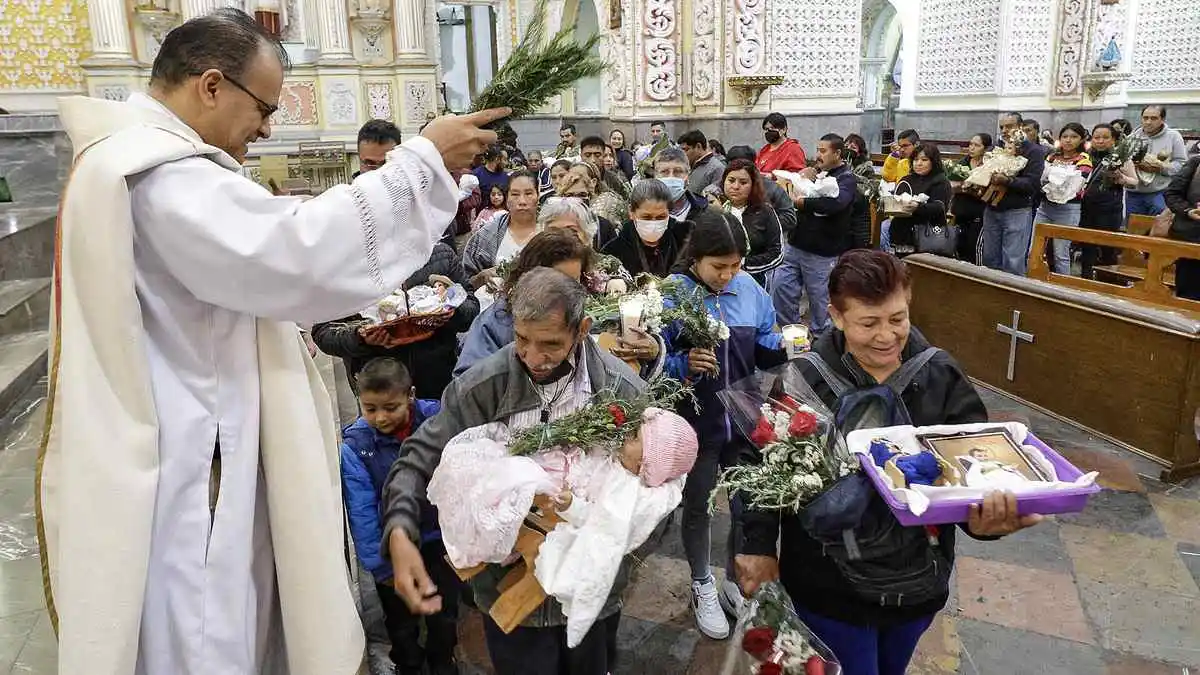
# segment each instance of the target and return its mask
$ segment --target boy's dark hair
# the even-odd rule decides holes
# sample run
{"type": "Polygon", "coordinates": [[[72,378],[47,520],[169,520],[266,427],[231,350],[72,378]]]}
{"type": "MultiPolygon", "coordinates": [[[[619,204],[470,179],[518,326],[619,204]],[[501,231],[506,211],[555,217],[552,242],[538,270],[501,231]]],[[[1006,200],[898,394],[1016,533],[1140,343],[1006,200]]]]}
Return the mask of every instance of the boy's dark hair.
{"type": "Polygon", "coordinates": [[[599,147],[603,148],[608,146],[607,142],[601,137],[593,135],[584,138],[579,145],[581,152],[584,148],[593,147],[599,147]]]}
{"type": "Polygon", "coordinates": [[[749,253],[749,245],[747,233],[741,222],[731,215],[712,209],[706,209],[693,216],[692,230],[672,271],[676,273],[684,273],[700,258],[712,256],[721,256],[737,253],[744,257],[749,253]]]}
{"type": "Polygon", "coordinates": [[[744,145],[737,145],[729,148],[726,153],[726,159],[731,162],[738,159],[746,159],[752,162],[756,161],[756,152],[750,146],[744,145]]]}
{"type": "Polygon", "coordinates": [[[368,361],[355,377],[355,383],[359,392],[381,393],[386,392],[400,392],[407,393],[413,388],[413,380],[407,368],[399,360],[389,357],[379,357],[368,361]]]}
{"type": "Polygon", "coordinates": [[[572,135],[577,134],[576,127],[574,124],[569,123],[565,123],[560,127],[560,131],[565,130],[569,130],[572,135]]]}
{"type": "Polygon", "coordinates": [[[915,129],[905,129],[900,132],[897,139],[903,140],[907,140],[914,145],[918,145],[921,141],[919,134],[915,129]]]}
{"type": "Polygon", "coordinates": [[[394,124],[385,120],[374,119],[365,123],[359,130],[357,138],[358,143],[367,142],[381,144],[392,142],[398,145],[402,142],[400,129],[394,124]]]}
{"type": "Polygon", "coordinates": [[[678,145],[685,145],[695,147],[707,148],[707,140],[703,133],[699,130],[691,130],[686,132],[677,139],[678,145]]]}

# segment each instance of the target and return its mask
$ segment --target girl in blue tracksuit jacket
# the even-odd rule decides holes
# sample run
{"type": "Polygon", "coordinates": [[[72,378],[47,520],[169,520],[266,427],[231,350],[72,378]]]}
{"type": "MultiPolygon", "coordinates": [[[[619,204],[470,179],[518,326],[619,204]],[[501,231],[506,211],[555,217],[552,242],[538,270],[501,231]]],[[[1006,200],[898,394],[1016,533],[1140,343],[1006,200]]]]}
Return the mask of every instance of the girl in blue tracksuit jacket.
{"type": "Polygon", "coordinates": [[[440,402],[433,400],[417,399],[410,374],[401,361],[386,357],[370,360],[355,377],[363,416],[344,429],[340,457],[344,496],[353,540],[358,557],[374,577],[392,647],[391,654],[398,675],[420,674],[427,662],[431,673],[457,673],[453,658],[456,643],[457,595],[458,579],[446,561],[435,508],[425,503],[421,513],[421,548],[426,567],[443,596],[443,610],[436,615],[425,617],[426,639],[424,649],[420,644],[421,618],[412,614],[393,589],[391,564],[383,555],[381,512],[381,495],[390,469],[401,453],[402,442],[414,433],[419,426],[440,411],[440,402]]]}
{"type": "MultiPolygon", "coordinates": [[[[710,314],[728,325],[731,336],[713,351],[693,348],[680,337],[677,324],[665,328],[663,336],[669,350],[664,371],[673,378],[693,383],[699,410],[689,401],[681,405],[680,414],[688,418],[698,435],[701,449],[684,488],[682,526],[683,545],[692,573],[692,604],[700,631],[712,638],[721,640],[729,634],[729,624],[719,603],[722,599],[730,610],[737,608],[741,595],[729,572],[719,594],[710,567],[711,540],[708,501],[721,467],[734,464],[742,443],[746,442],[733,426],[717,393],[760,368],[774,367],[786,361],[781,334],[774,332],[776,317],[770,296],[741,266],[749,250],[747,233],[735,218],[709,209],[696,217],[694,228],[673,275],[687,291],[699,287],[706,292],[705,304],[710,314]]],[[[731,525],[729,537],[730,561],[737,547],[736,533],[731,525]]]]}

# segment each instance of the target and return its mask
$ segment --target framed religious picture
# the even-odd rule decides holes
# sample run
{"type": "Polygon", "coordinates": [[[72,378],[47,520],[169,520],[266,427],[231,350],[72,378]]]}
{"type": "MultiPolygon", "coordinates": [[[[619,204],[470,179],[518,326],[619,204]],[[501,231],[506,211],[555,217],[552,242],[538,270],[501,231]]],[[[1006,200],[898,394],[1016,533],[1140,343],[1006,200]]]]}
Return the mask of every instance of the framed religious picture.
{"type": "Polygon", "coordinates": [[[917,438],[942,460],[958,468],[965,484],[970,487],[993,487],[1000,488],[1030,481],[1054,481],[1055,477],[1047,475],[1044,469],[1032,460],[1019,444],[1015,442],[1004,429],[964,434],[940,435],[922,435],[917,438]]]}
{"type": "Polygon", "coordinates": [[[621,0],[608,0],[609,18],[608,25],[609,29],[618,29],[622,27],[623,19],[621,3],[621,0]]]}

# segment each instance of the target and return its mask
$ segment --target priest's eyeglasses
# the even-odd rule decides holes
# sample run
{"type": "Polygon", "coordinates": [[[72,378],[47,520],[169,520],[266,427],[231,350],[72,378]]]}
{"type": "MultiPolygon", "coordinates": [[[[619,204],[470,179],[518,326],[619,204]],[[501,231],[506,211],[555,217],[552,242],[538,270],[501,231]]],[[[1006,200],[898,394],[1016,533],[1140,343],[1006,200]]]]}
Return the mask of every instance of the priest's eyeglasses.
{"type": "MultiPolygon", "coordinates": [[[[264,101],[242,84],[235,79],[223,73],[221,77],[254,100],[264,120],[272,116],[279,109],[278,105],[273,105],[264,101]]],[[[198,72],[192,75],[197,76],[204,73],[198,72]]]]}

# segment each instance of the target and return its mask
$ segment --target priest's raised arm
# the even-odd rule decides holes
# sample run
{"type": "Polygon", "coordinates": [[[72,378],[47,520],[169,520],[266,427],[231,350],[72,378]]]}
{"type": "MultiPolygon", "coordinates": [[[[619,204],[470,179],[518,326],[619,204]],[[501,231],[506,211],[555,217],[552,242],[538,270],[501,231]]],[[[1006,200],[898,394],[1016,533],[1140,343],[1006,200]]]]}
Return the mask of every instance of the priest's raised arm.
{"type": "Polygon", "coordinates": [[[162,266],[198,300],[234,311],[269,318],[301,322],[325,321],[353,313],[396,289],[429,258],[433,246],[456,213],[458,191],[434,143],[416,136],[390,152],[384,168],[362,174],[350,185],[337,185],[311,200],[274,196],[258,184],[201,156],[161,165],[130,179],[133,218],[137,226],[137,246],[162,261],[162,266]]]}

